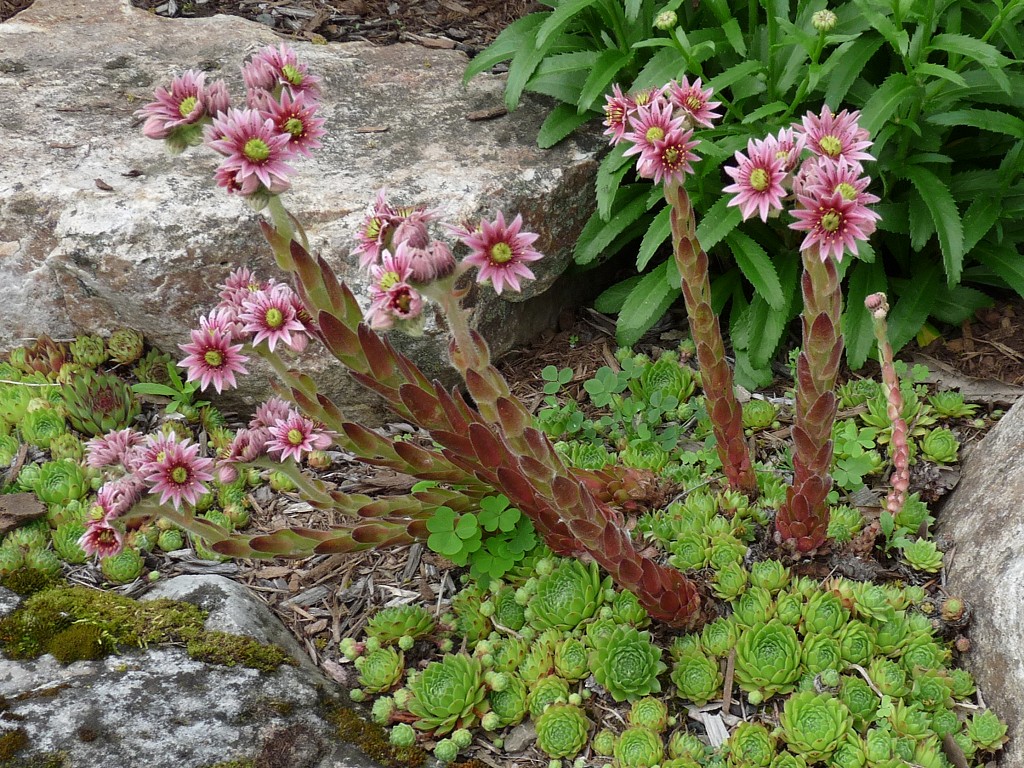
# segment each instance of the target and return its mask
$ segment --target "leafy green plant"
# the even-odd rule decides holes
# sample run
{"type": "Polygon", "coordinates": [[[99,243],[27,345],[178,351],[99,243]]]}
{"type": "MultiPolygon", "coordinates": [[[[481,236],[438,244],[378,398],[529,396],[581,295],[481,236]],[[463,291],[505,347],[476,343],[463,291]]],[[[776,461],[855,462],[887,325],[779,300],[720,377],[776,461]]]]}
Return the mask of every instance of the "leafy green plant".
{"type": "MultiPolygon", "coordinates": [[[[862,110],[862,123],[875,138],[876,174],[886,201],[880,240],[845,272],[849,298],[843,321],[849,364],[860,367],[872,349],[871,322],[861,303],[872,291],[887,290],[898,297],[891,320],[894,346],[899,350],[929,319],[954,325],[989,303],[983,288],[1010,288],[1024,296],[1024,274],[1015,255],[1022,240],[1024,123],[1018,115],[1024,106],[1024,45],[1018,27],[1024,9],[1015,1],[893,4],[884,0],[853,0],[816,19],[817,5],[771,6],[724,0],[694,4],[670,2],[660,8],[678,13],[678,25],[653,27],[653,3],[550,0],[552,10],[529,15],[511,26],[467,67],[466,79],[502,61],[511,60],[505,100],[511,109],[528,90],[560,100],[542,127],[537,141],[546,147],[599,114],[601,96],[613,82],[636,95],[682,74],[705,81],[721,97],[725,113],[720,127],[702,132],[700,151],[710,162],[699,163],[690,192],[700,220],[697,237],[719,266],[715,280],[716,311],[731,303],[729,324],[741,384],[761,383],[796,306],[798,264],[792,238],[777,221],[744,235],[734,231],[740,216],[722,197],[718,163],[746,146],[749,137],[783,129],[801,111],[826,103],[835,111],[845,107],[862,110]]],[[[668,212],[648,183],[634,178],[620,148],[603,160],[597,180],[597,210],[577,242],[576,264],[590,268],[642,237],[636,256],[637,275],[599,297],[598,310],[618,313],[619,342],[632,343],[661,316],[677,295],[678,275],[670,260],[659,260],[660,246],[669,236],[668,212]]]]}
{"type": "Polygon", "coordinates": [[[177,413],[190,414],[203,407],[211,405],[209,401],[197,399],[197,394],[200,390],[200,384],[196,381],[183,381],[173,362],[166,362],[166,377],[169,383],[165,384],[151,381],[141,381],[131,387],[132,391],[137,394],[163,397],[169,400],[165,407],[166,413],[177,413]]]}

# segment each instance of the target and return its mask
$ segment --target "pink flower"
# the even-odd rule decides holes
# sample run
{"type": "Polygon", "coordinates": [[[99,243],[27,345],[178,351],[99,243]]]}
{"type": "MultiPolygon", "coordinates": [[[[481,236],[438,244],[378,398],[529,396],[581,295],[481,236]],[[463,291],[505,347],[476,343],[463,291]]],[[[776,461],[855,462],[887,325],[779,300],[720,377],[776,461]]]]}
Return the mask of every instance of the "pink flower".
{"type": "Polygon", "coordinates": [[[517,215],[511,224],[506,225],[503,214],[499,211],[494,222],[482,221],[477,231],[460,233],[460,240],[472,251],[463,261],[478,268],[477,282],[490,280],[496,293],[500,294],[506,285],[517,292],[521,290],[520,278],[531,280],[536,276],[526,264],[541,259],[544,255],[530,247],[540,236],[529,232],[520,232],[523,222],[521,215],[517,215]]]}
{"type": "Polygon", "coordinates": [[[371,304],[365,319],[374,330],[385,330],[393,328],[396,320],[404,322],[414,320],[422,314],[422,296],[407,282],[412,274],[411,248],[404,242],[399,244],[395,253],[383,251],[380,264],[369,268],[375,281],[371,286],[371,304]]]}
{"type": "Polygon", "coordinates": [[[223,84],[210,95],[206,95],[205,73],[197,70],[188,70],[172,81],[169,88],[158,87],[155,92],[156,100],[136,112],[140,116],[146,118],[143,128],[143,134],[150,139],[166,139],[179,128],[197,123],[209,114],[206,106],[219,107],[221,103],[221,95],[227,95],[223,84]]]}
{"type": "Polygon", "coordinates": [[[653,179],[654,183],[664,182],[681,184],[686,177],[694,172],[691,163],[700,159],[691,151],[700,142],[692,139],[693,129],[681,130],[672,129],[664,138],[655,140],[652,145],[641,153],[637,168],[640,176],[653,179]]]}
{"type": "Polygon", "coordinates": [[[259,406],[257,408],[255,412],[254,417],[249,423],[250,429],[256,429],[261,427],[268,428],[272,427],[280,420],[286,419],[292,411],[291,405],[281,398],[275,396],[270,398],[259,406]]]}
{"type": "Polygon", "coordinates": [[[692,125],[700,125],[710,128],[714,127],[713,120],[721,118],[721,114],[713,110],[722,103],[709,101],[713,93],[712,87],[701,91],[702,83],[700,77],[691,85],[685,75],[680,83],[670,82],[666,90],[665,94],[672,105],[683,110],[692,125]]]}
{"type": "Polygon", "coordinates": [[[123,429],[109,432],[105,435],[92,438],[86,444],[87,459],[86,464],[91,467],[97,468],[124,463],[127,452],[133,447],[142,444],[145,436],[131,429],[123,429]]]}
{"type": "Polygon", "coordinates": [[[270,91],[280,85],[290,90],[293,94],[306,93],[314,100],[320,93],[320,78],[309,74],[306,65],[298,63],[296,52],[283,43],[279,48],[269,46],[262,49],[243,69],[243,78],[250,89],[270,91]]]}
{"type": "Polygon", "coordinates": [[[441,241],[433,241],[425,248],[408,248],[410,260],[410,276],[413,282],[420,284],[446,277],[454,271],[456,266],[456,261],[448,245],[441,241]]]}
{"type": "Polygon", "coordinates": [[[78,545],[90,556],[106,557],[118,554],[122,551],[124,544],[124,536],[120,531],[104,519],[88,521],[86,532],[78,539],[78,545]]]}
{"type": "Polygon", "coordinates": [[[776,147],[776,155],[782,163],[782,170],[788,173],[794,169],[799,161],[800,155],[804,148],[805,138],[802,133],[795,133],[793,128],[782,128],[774,139],[776,147]]]}
{"type": "Polygon", "coordinates": [[[199,457],[199,446],[185,439],[180,442],[168,443],[157,460],[144,465],[141,470],[147,482],[152,483],[149,493],[160,494],[160,503],[165,505],[169,500],[177,510],[183,502],[194,505],[201,494],[206,492],[207,488],[203,483],[214,479],[210,469],[213,464],[212,459],[199,457]]]}
{"type": "MultiPolygon", "coordinates": [[[[843,157],[836,163],[821,163],[818,167],[813,180],[809,180],[809,184],[818,188],[819,194],[826,195],[837,193],[847,200],[853,200],[863,205],[870,205],[879,202],[880,198],[867,192],[866,188],[870,183],[870,177],[862,176],[862,168],[858,162],[847,162],[843,157]]],[[[874,212],[869,211],[872,215],[877,216],[874,212]]]]}
{"type": "Polygon", "coordinates": [[[284,89],[278,100],[266,96],[260,109],[262,115],[272,121],[277,131],[290,137],[289,148],[307,157],[311,155],[310,150],[322,147],[319,138],[326,134],[322,127],[325,121],[314,116],[318,105],[307,93],[301,92],[294,96],[289,89],[284,89]]]}
{"type": "Polygon", "coordinates": [[[240,353],[243,344],[231,344],[231,337],[219,329],[211,328],[207,330],[191,330],[192,343],[178,346],[189,355],[177,365],[187,369],[187,381],[200,381],[200,388],[204,390],[212,383],[219,394],[224,387],[233,388],[237,386],[235,377],[236,373],[244,375],[248,372],[243,365],[249,358],[240,353]]]}
{"type": "Polygon", "coordinates": [[[672,105],[660,97],[646,106],[639,107],[635,115],[631,115],[629,119],[632,131],[625,133],[623,138],[633,143],[624,153],[624,157],[651,151],[656,152],[655,142],[665,139],[673,131],[682,132],[684,128],[684,117],[674,117],[672,105]]]}
{"type": "Polygon", "coordinates": [[[864,151],[871,146],[868,132],[860,127],[857,122],[859,111],[849,112],[844,110],[835,116],[826,104],[822,109],[820,116],[809,113],[802,119],[802,126],[797,126],[796,130],[805,134],[807,147],[817,155],[835,161],[842,157],[848,161],[873,160],[873,156],[864,151]]]}
{"type": "Polygon", "coordinates": [[[103,510],[103,518],[108,521],[125,514],[140,500],[144,487],[142,480],[133,474],[106,483],[98,490],[96,505],[103,510]]]}
{"type": "Polygon", "coordinates": [[[783,167],[783,160],[774,139],[770,137],[766,140],[750,139],[746,156],[740,152],[735,153],[737,167],[726,166],[724,170],[736,183],[723,188],[723,192],[735,194],[728,202],[728,206],[739,206],[744,220],[749,219],[756,211],[762,220],[766,221],[770,210],[782,210],[782,198],[786,195],[781,182],[787,177],[783,167]]]}
{"type": "Polygon", "coordinates": [[[876,228],[875,222],[879,216],[856,199],[848,200],[839,192],[828,195],[820,194],[820,190],[812,187],[807,193],[797,195],[799,205],[792,215],[797,219],[789,227],[807,233],[800,247],[804,250],[815,247],[823,261],[831,255],[839,262],[847,249],[856,256],[858,241],[866,241],[876,228]]]}
{"type": "Polygon", "coordinates": [[[208,127],[206,137],[207,145],[227,158],[220,167],[235,172],[234,183],[238,185],[242,194],[249,195],[258,192],[260,185],[273,194],[278,194],[289,187],[288,175],[295,171],[285,161],[291,158],[294,152],[290,146],[291,134],[279,132],[272,120],[263,117],[258,111],[250,109],[241,110],[231,109],[214,119],[212,125],[208,127]]]}
{"type": "Polygon", "coordinates": [[[603,124],[607,127],[603,134],[610,137],[610,144],[614,145],[620,143],[629,125],[628,120],[631,111],[635,110],[635,103],[628,96],[624,96],[619,85],[614,83],[612,96],[606,96],[606,103],[604,107],[605,120],[603,124]]]}
{"type": "Polygon", "coordinates": [[[278,421],[276,425],[270,429],[271,437],[267,444],[267,450],[271,453],[280,453],[282,460],[290,457],[299,462],[303,455],[322,446],[326,449],[330,444],[330,437],[325,433],[317,429],[317,425],[311,420],[293,411],[286,419],[278,421]]]}
{"type": "Polygon", "coordinates": [[[305,335],[305,328],[297,318],[296,305],[297,298],[294,293],[287,285],[280,284],[268,291],[259,291],[249,296],[243,303],[243,310],[237,318],[244,323],[243,332],[256,334],[251,343],[255,345],[266,339],[270,351],[274,351],[279,340],[293,349],[296,345],[292,334],[305,335]]]}

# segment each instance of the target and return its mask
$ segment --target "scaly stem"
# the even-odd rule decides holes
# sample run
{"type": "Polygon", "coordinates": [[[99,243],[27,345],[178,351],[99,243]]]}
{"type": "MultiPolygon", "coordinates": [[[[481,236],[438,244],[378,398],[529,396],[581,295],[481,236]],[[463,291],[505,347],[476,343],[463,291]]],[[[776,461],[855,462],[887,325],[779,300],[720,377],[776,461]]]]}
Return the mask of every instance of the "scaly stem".
{"type": "Polygon", "coordinates": [[[802,252],[803,268],[802,289],[804,308],[802,315],[803,347],[797,362],[796,402],[794,423],[792,428],[794,476],[793,485],[787,489],[787,498],[776,519],[776,526],[783,542],[801,552],[809,552],[821,546],[826,540],[829,515],[827,497],[832,485],[830,473],[833,452],[832,433],[837,408],[834,390],[843,348],[843,341],[840,331],[841,298],[837,270],[831,258],[822,262],[816,247],[802,252]]]}
{"type": "Polygon", "coordinates": [[[886,508],[895,517],[904,506],[910,481],[909,465],[908,425],[902,415],[903,401],[898,379],[893,362],[893,350],[888,337],[886,317],[889,309],[884,292],[869,295],[865,300],[865,305],[872,314],[874,331],[878,345],[883,385],[887,398],[887,414],[892,425],[892,434],[890,440],[890,457],[893,463],[893,470],[890,477],[891,490],[887,497],[886,508]]]}
{"type": "Polygon", "coordinates": [[[729,485],[753,498],[757,493],[757,483],[743,429],[741,408],[735,396],[732,371],[726,360],[724,344],[718,319],[711,307],[711,291],[708,273],[708,258],[696,238],[696,227],[691,201],[682,186],[665,184],[665,196],[671,208],[671,221],[674,250],[692,336],[695,344],[707,406],[717,444],[717,450],[729,485]]]}

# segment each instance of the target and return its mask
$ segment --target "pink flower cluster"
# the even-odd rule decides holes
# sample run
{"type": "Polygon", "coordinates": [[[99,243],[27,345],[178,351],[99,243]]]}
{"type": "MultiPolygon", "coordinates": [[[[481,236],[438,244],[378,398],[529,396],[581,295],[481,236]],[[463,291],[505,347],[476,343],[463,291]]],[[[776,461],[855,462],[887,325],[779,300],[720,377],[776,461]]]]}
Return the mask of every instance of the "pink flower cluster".
{"type": "Polygon", "coordinates": [[[861,161],[875,159],[866,151],[871,145],[867,132],[857,124],[859,113],[843,111],[835,116],[826,105],[820,115],[808,114],[802,122],[764,139],[750,139],[746,153],[736,152],[737,166],[724,168],[734,183],[722,189],[734,195],[727,205],[739,207],[744,220],[756,214],[765,222],[772,212],[783,210],[785,197],[792,195],[796,201],[791,228],[807,232],[800,249],[816,248],[822,261],[831,256],[840,262],[846,250],[856,255],[858,242],[866,241],[875,229],[879,214],[867,207],[880,199],[866,191],[871,177],[864,176],[861,161]],[[803,150],[810,151],[801,161],[803,150]]]}
{"type": "Polygon", "coordinates": [[[244,343],[255,345],[265,342],[271,352],[280,343],[296,352],[302,352],[308,343],[312,322],[298,295],[286,284],[273,281],[258,282],[247,268],[239,268],[232,272],[221,287],[219,304],[206,316],[200,319],[200,328],[191,331],[191,343],[178,346],[189,355],[178,364],[187,370],[187,381],[198,381],[203,391],[212,384],[218,393],[237,384],[235,375],[248,373],[244,365],[249,358],[242,354],[244,343]]]}
{"type": "Polygon", "coordinates": [[[247,91],[246,109],[232,108],[226,85],[221,80],[206,85],[204,73],[191,70],[173,81],[169,89],[157,88],[155,101],[141,109],[138,114],[146,118],[143,133],[150,138],[165,139],[171,148],[178,151],[201,140],[199,129],[204,129],[206,144],[225,158],[215,173],[216,182],[230,193],[251,197],[281,193],[288,188],[293,170],[288,161],[298,155],[309,156],[311,150],[320,147],[324,120],[315,116],[318,106],[319,78],[309,74],[305,65],[298,62],[294,51],[284,44],[277,48],[270,46],[260,51],[241,68],[247,91]]]}
{"type": "Polygon", "coordinates": [[[204,484],[212,479],[213,459],[199,456],[200,446],[174,435],[159,434],[144,436],[128,428],[89,440],[87,447],[87,465],[95,467],[122,466],[123,475],[104,484],[98,492],[97,499],[90,512],[86,530],[78,544],[89,554],[103,557],[120,552],[124,544],[124,532],[114,521],[127,512],[142,498],[143,493],[160,494],[160,504],[170,503],[178,510],[183,504],[194,505],[207,488],[204,484]]]}
{"type": "Polygon", "coordinates": [[[359,245],[353,255],[358,255],[361,268],[369,272],[372,278],[370,293],[371,304],[366,316],[370,326],[378,331],[398,327],[415,333],[424,303],[420,289],[431,282],[459,274],[470,267],[477,267],[477,282],[489,281],[498,295],[506,288],[521,291],[521,280],[532,280],[536,277],[527,264],[544,257],[532,247],[539,235],[522,231],[523,221],[520,215],[508,224],[500,211],[493,222],[482,221],[476,229],[447,227],[470,251],[458,268],[449,244],[431,237],[428,225],[439,217],[436,213],[423,207],[394,207],[387,202],[383,189],[378,195],[359,232],[359,245]]]}
{"type": "Polygon", "coordinates": [[[696,126],[711,128],[721,115],[714,110],[721,104],[710,100],[713,93],[711,88],[703,89],[700,78],[691,83],[684,77],[681,82],[673,81],[661,88],[649,89],[625,96],[618,85],[613,85],[613,95],[606,97],[604,126],[613,146],[624,141],[631,143],[624,156],[639,155],[637,169],[641,177],[650,178],[656,183],[682,183],[686,176],[693,173],[692,163],[700,159],[692,152],[700,142],[692,138],[696,126]]]}

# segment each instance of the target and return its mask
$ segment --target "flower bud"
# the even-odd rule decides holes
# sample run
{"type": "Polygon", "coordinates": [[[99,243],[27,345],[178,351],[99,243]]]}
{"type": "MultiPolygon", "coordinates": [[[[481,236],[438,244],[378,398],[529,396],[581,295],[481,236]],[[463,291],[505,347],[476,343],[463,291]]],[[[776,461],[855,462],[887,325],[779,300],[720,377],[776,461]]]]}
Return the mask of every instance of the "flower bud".
{"type": "Polygon", "coordinates": [[[671,10],[660,12],[655,18],[654,23],[655,28],[663,31],[667,31],[673,29],[677,25],[678,19],[676,12],[671,10]]]}
{"type": "Polygon", "coordinates": [[[820,32],[829,32],[836,28],[838,19],[835,13],[827,9],[815,12],[812,16],[812,26],[820,32]]]}

